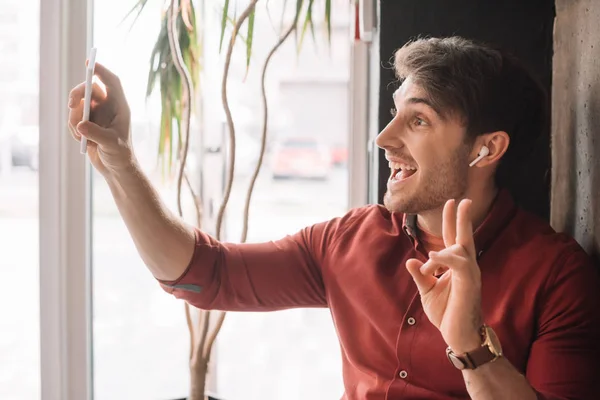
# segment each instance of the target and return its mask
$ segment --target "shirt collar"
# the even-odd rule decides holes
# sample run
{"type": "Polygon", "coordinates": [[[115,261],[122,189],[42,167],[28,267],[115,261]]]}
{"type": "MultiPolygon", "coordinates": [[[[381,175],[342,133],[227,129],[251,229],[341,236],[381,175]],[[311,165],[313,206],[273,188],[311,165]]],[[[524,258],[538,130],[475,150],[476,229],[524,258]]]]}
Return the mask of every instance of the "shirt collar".
{"type": "MultiPolygon", "coordinates": [[[[497,236],[508,224],[517,211],[517,207],[507,189],[501,189],[496,197],[488,214],[481,225],[474,231],[474,239],[478,258],[483,252],[487,250],[497,236]]],[[[418,241],[417,214],[403,214],[403,230],[408,237],[414,242],[418,241]]]]}

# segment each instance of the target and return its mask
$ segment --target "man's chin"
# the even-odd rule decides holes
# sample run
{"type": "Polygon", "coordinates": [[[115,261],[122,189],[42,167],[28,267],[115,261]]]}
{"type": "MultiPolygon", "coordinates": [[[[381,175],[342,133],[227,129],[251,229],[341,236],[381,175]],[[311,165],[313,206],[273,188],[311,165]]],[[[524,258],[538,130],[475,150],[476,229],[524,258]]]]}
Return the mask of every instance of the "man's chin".
{"type": "Polygon", "coordinates": [[[384,197],[384,205],[390,212],[399,213],[408,213],[406,214],[414,213],[414,211],[410,209],[412,207],[409,207],[410,201],[407,197],[400,194],[393,194],[388,190],[384,197]]]}
{"type": "Polygon", "coordinates": [[[418,214],[439,207],[439,204],[430,204],[421,197],[416,195],[409,195],[405,193],[397,193],[393,194],[387,191],[384,197],[384,205],[390,212],[408,214],[418,214]]]}

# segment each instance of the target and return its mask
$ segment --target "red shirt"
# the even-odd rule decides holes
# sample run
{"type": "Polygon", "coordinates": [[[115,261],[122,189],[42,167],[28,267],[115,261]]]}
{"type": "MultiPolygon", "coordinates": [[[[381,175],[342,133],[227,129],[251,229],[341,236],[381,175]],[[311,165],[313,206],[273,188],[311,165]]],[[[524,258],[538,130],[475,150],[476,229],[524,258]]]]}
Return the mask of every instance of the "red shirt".
{"type": "MultiPolygon", "coordinates": [[[[446,343],[424,314],[415,284],[405,267],[406,260],[412,257],[426,259],[413,216],[391,213],[381,206],[373,205],[352,210],[343,217],[315,225],[277,241],[257,244],[237,244],[221,243],[197,230],[195,254],[187,270],[177,281],[160,283],[165,290],[199,308],[244,311],[269,311],[297,307],[329,307],[341,343],[346,400],[468,398],[462,373],[450,364],[445,355],[446,343]]],[[[588,256],[572,238],[555,232],[542,220],[516,207],[507,192],[501,192],[484,222],[474,234],[482,280],[482,308],[485,322],[493,328],[499,337],[506,357],[540,394],[539,399],[600,399],[600,279],[588,256]]]]}

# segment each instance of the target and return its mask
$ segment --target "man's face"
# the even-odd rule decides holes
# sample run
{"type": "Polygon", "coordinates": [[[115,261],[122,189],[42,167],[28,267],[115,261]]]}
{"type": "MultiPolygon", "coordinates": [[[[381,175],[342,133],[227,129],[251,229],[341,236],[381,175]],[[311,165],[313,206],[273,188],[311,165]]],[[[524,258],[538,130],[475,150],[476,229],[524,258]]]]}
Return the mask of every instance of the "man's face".
{"type": "Polygon", "coordinates": [[[466,129],[457,116],[450,114],[443,116],[433,109],[425,92],[408,78],[394,94],[395,116],[377,138],[377,145],[385,150],[386,156],[390,164],[390,172],[384,204],[390,211],[406,213],[420,213],[442,207],[447,199],[463,197],[467,189],[469,154],[472,147],[465,142],[466,129]]]}

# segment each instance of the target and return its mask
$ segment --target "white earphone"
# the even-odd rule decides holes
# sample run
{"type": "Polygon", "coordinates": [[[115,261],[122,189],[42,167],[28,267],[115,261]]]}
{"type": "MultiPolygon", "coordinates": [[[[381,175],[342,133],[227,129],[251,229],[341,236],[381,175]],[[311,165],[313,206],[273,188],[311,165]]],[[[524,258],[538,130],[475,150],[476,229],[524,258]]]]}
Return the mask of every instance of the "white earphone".
{"type": "Polygon", "coordinates": [[[490,151],[488,147],[484,145],[481,149],[479,153],[478,152],[478,157],[469,164],[469,167],[472,167],[482,159],[488,155],[489,155],[490,151]]]}

